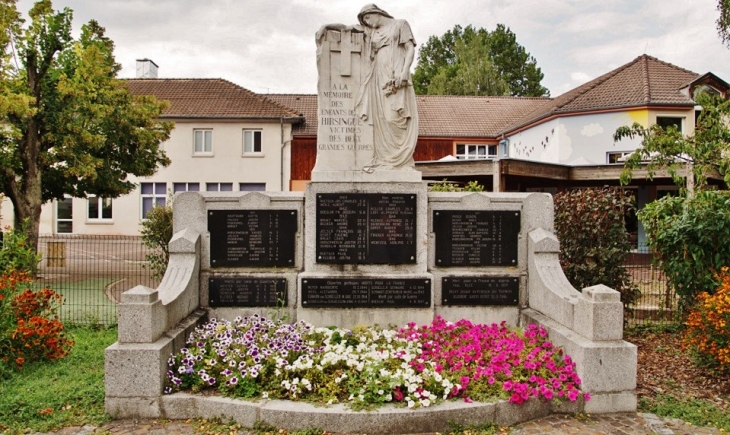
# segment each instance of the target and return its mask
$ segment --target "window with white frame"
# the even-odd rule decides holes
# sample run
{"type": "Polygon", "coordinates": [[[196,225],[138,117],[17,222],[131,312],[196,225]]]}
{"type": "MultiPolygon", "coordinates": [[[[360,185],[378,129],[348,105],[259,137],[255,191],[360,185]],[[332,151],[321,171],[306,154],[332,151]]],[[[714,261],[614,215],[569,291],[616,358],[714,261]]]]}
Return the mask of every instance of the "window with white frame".
{"type": "Polygon", "coordinates": [[[232,191],[233,189],[233,183],[221,183],[213,182],[211,183],[206,183],[206,191],[232,191]]]}
{"type": "Polygon", "coordinates": [[[457,159],[496,159],[498,156],[498,145],[480,144],[456,144],[456,155],[457,159]]]}
{"type": "Polygon", "coordinates": [[[73,233],[73,199],[69,197],[56,201],[56,233],[73,233]]]}
{"type": "Polygon", "coordinates": [[[142,216],[143,220],[149,211],[156,206],[166,206],[167,190],[167,186],[165,182],[147,182],[145,183],[141,183],[142,216]]]}
{"type": "MultiPolygon", "coordinates": [[[[606,152],[607,158],[607,164],[624,164],[627,159],[633,154],[633,151],[625,151],[621,152],[606,152]]],[[[642,159],[640,163],[648,163],[651,161],[648,159],[642,159]]]]}
{"type": "Polygon", "coordinates": [[[262,153],[262,130],[243,130],[243,154],[255,154],[262,153]]]}
{"type": "Polygon", "coordinates": [[[239,183],[239,190],[242,191],[265,191],[266,189],[266,184],[264,183],[239,183]]]}
{"type": "Polygon", "coordinates": [[[188,182],[190,183],[182,182],[173,183],[173,193],[188,191],[196,191],[196,192],[200,190],[200,183],[194,182],[188,182]]]}
{"type": "Polygon", "coordinates": [[[657,116],[657,124],[666,130],[670,126],[674,126],[680,133],[683,132],[683,124],[684,118],[682,117],[660,116],[657,116]]]}
{"type": "Polygon", "coordinates": [[[111,220],[113,215],[112,210],[112,199],[93,196],[90,196],[87,201],[88,204],[87,209],[87,216],[88,220],[111,220]]]}
{"type": "Polygon", "coordinates": [[[212,148],[212,137],[213,129],[193,129],[194,139],[194,155],[211,155],[213,151],[212,148]]]}

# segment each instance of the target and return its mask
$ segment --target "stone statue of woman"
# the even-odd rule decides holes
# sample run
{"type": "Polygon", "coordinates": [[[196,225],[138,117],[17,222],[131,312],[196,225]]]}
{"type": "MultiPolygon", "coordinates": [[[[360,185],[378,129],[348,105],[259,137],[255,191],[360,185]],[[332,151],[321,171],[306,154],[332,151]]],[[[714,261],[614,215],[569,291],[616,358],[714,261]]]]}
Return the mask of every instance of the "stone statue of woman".
{"type": "Polygon", "coordinates": [[[353,31],[364,33],[363,53],[364,71],[355,101],[355,112],[364,121],[373,125],[373,158],[363,169],[367,172],[378,170],[414,170],[413,152],[416,146],[418,134],[418,117],[414,90],[411,79],[410,70],[415,54],[415,40],[409,25],[405,20],[395,19],[385,11],[373,4],[367,4],[358,14],[359,25],[349,26],[338,24],[325,25],[317,33],[316,37],[319,41],[327,30],[353,31]]]}

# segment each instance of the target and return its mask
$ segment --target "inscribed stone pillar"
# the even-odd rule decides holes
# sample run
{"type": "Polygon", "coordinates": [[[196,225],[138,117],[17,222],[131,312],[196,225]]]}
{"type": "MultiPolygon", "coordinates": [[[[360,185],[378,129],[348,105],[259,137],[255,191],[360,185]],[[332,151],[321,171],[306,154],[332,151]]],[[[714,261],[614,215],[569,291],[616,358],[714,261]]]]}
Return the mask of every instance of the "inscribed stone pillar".
{"type": "Polygon", "coordinates": [[[312,181],[345,181],[345,174],[350,171],[360,171],[373,158],[373,140],[372,125],[364,122],[355,114],[354,106],[356,94],[360,85],[362,68],[361,57],[363,42],[363,33],[357,32],[328,30],[323,41],[318,44],[317,59],[319,77],[318,86],[318,114],[317,159],[312,175],[312,181]]]}

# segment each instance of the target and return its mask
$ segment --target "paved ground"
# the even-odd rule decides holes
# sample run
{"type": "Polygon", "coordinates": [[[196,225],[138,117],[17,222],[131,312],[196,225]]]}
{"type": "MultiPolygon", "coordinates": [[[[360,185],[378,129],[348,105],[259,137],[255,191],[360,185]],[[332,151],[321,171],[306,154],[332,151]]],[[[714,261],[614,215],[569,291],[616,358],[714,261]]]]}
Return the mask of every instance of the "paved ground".
{"type": "MultiPolygon", "coordinates": [[[[648,434],[675,435],[712,435],[725,433],[713,428],[698,428],[676,419],[661,419],[652,414],[634,413],[622,413],[596,416],[590,415],[572,416],[554,415],[510,428],[508,433],[515,435],[560,435],[564,434],[609,435],[644,435],[648,434]]],[[[52,434],[59,435],[83,435],[98,434],[127,435],[181,435],[206,433],[199,430],[200,423],[192,421],[146,420],[118,420],[97,428],[89,426],[65,428],[52,434]]],[[[237,435],[254,435],[244,431],[237,435]]],[[[329,434],[333,435],[356,435],[354,434],[329,434]]],[[[415,435],[437,435],[435,434],[411,434],[415,435]]]]}

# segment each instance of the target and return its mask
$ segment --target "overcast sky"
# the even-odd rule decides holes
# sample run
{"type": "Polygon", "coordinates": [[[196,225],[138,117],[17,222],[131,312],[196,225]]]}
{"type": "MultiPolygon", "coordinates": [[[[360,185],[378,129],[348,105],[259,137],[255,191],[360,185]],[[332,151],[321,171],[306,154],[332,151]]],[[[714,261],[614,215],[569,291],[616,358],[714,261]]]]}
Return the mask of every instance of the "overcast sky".
{"type": "MultiPolygon", "coordinates": [[[[224,78],[258,93],[315,93],[316,75],[314,34],[322,24],[340,22],[354,25],[357,13],[367,1],[337,0],[54,0],[54,9],[68,7],[74,10],[74,30],[76,35],[82,23],[94,18],[107,30],[107,34],[116,44],[115,58],[123,67],[120,77],[135,77],[135,59],[150,58],[159,66],[159,78],[224,78]]],[[[517,39],[536,60],[544,75],[543,83],[555,97],[645,53],[700,74],[711,71],[730,83],[730,50],[722,44],[716,32],[717,0],[456,0],[381,0],[376,4],[396,18],[404,18],[409,22],[418,44],[425,43],[430,35],[441,35],[457,24],[494,29],[499,22],[510,27],[517,39]]],[[[33,0],[18,0],[18,7],[26,13],[33,0]]]]}

